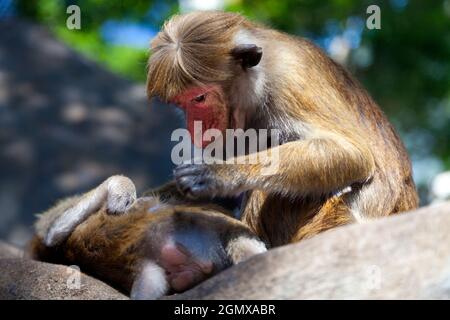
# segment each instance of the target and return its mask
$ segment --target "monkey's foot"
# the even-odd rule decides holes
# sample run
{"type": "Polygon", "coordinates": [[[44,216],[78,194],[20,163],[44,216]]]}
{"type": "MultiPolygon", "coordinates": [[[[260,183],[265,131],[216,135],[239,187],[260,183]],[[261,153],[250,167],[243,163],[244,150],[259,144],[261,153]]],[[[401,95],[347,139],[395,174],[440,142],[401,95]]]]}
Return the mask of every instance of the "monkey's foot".
{"type": "Polygon", "coordinates": [[[184,291],[192,287],[198,283],[206,279],[210,275],[213,270],[213,263],[210,261],[203,261],[193,256],[182,247],[179,245],[168,244],[163,247],[161,253],[161,264],[165,270],[167,275],[167,280],[173,290],[179,292],[184,291]]]}
{"type": "Polygon", "coordinates": [[[133,183],[129,178],[122,176],[112,176],[107,181],[107,212],[110,214],[121,214],[126,212],[134,203],[136,199],[136,191],[135,187],[133,183]]]}

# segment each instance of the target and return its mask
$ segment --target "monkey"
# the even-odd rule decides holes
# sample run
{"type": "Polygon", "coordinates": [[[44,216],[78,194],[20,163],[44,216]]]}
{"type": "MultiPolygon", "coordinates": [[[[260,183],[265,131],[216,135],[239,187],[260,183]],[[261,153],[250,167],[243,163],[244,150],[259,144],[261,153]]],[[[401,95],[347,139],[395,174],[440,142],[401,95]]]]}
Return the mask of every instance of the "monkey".
{"type": "Polygon", "coordinates": [[[224,139],[226,129],[260,129],[279,130],[279,144],[270,148],[278,157],[278,170],[269,174],[260,174],[270,163],[267,159],[250,164],[248,153],[227,158],[224,163],[199,163],[183,164],[175,168],[173,186],[188,199],[195,199],[220,197],[241,198],[240,210],[241,220],[264,241],[274,247],[302,240],[337,226],[367,221],[416,208],[418,204],[418,197],[407,152],[399,136],[380,108],[358,81],[342,66],[332,60],[318,47],[306,39],[286,34],[251,21],[239,14],[219,11],[198,11],[171,17],[151,42],[147,76],[147,91],[149,98],[158,97],[161,101],[174,104],[184,111],[187,127],[194,145],[203,149],[212,142],[204,137],[196,139],[195,122],[199,121],[203,130],[215,129],[222,133],[224,139]]]}
{"type": "Polygon", "coordinates": [[[136,199],[136,190],[130,179],[123,176],[112,176],[97,187],[84,195],[63,200],[53,208],[40,215],[35,225],[36,234],[28,246],[29,256],[34,259],[55,263],[79,266],[83,271],[105,281],[127,294],[133,299],[157,299],[167,294],[184,291],[226,268],[267,250],[265,244],[257,238],[245,224],[229,216],[229,212],[218,206],[208,204],[200,205],[177,202],[176,198],[163,200],[155,194],[136,199]]]}

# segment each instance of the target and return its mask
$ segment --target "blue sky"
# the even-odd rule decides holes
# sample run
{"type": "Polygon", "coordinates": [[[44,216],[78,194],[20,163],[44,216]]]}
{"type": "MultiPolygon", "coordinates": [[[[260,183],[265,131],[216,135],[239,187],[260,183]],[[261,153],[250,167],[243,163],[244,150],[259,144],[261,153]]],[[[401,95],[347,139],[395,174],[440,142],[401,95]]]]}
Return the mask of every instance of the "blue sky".
{"type": "Polygon", "coordinates": [[[118,45],[122,45],[136,48],[145,49],[149,48],[149,43],[150,39],[154,37],[157,33],[157,29],[152,28],[147,24],[139,23],[123,20],[119,21],[113,20],[109,20],[102,25],[101,30],[101,34],[104,40],[111,44],[118,45]]]}

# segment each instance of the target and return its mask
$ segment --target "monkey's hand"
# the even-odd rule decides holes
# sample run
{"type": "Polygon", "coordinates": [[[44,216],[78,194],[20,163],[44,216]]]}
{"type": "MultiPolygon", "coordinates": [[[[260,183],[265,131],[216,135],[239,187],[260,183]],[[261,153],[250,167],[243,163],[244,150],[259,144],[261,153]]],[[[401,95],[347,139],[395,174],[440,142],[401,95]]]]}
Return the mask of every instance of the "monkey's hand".
{"type": "Polygon", "coordinates": [[[180,191],[187,196],[194,199],[201,198],[206,198],[220,196],[229,196],[238,194],[243,190],[245,179],[241,174],[242,171],[238,170],[233,170],[230,165],[214,164],[185,164],[179,166],[174,169],[174,177],[180,191]]]}

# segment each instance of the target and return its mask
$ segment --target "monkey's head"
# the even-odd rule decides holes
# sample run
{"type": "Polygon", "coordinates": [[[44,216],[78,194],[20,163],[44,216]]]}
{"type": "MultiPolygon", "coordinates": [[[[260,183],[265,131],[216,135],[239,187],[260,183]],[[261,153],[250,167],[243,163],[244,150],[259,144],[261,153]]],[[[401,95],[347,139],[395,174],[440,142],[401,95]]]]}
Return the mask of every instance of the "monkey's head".
{"type": "Polygon", "coordinates": [[[234,91],[240,86],[249,86],[244,83],[240,84],[245,77],[250,77],[253,68],[259,64],[262,56],[262,49],[241,35],[242,30],[248,30],[252,24],[238,14],[219,12],[213,12],[196,12],[171,18],[165,25],[152,42],[151,47],[152,54],[149,60],[147,87],[149,97],[158,96],[164,101],[175,103],[186,113],[186,126],[189,131],[192,141],[199,147],[204,147],[211,142],[205,140],[199,135],[209,129],[218,129],[225,138],[225,129],[245,129],[246,113],[246,106],[242,106],[250,101],[249,97],[239,97],[239,93],[234,91]]]}

